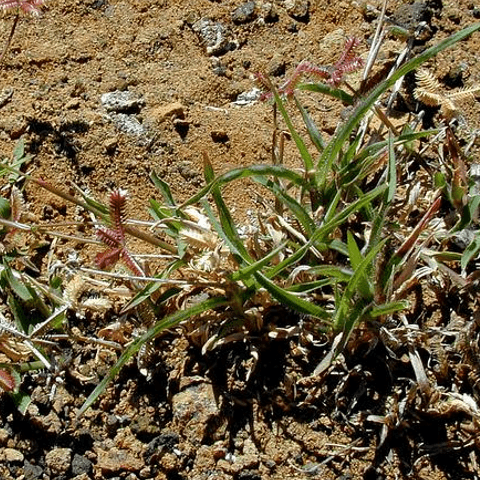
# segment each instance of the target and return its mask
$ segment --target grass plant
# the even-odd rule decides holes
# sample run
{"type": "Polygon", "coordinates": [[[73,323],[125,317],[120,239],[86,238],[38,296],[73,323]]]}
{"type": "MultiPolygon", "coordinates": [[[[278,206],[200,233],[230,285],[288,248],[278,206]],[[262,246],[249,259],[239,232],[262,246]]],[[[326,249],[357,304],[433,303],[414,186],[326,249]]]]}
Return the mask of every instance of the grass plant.
{"type": "MultiPolygon", "coordinates": [[[[331,362],[345,348],[360,326],[373,332],[398,313],[409,308],[408,296],[412,289],[433,266],[446,269],[443,257],[460,263],[464,271],[480,249],[477,241],[462,256],[441,248],[442,242],[451,232],[439,229],[438,214],[447,200],[458,213],[458,229],[469,225],[479,203],[457,171],[432,179],[432,193],[419,207],[422,216],[415,223],[407,218],[410,206],[398,192],[407,182],[401,170],[418,146],[436,136],[440,130],[417,130],[415,121],[407,122],[400,131],[392,127],[380,103],[395,84],[407,74],[419,69],[429,59],[480,29],[479,23],[457,33],[402,64],[366,94],[342,90],[344,75],[360,64],[352,51],[357,41],[347,44],[348,58],[342,56],[337,65],[344,69],[336,77],[328,70],[324,83],[299,83],[297,78],[281,93],[266,76],[262,79],[296,146],[302,169],[293,169],[280,164],[247,166],[217,176],[207,155],[203,158],[205,186],[185,202],[177,203],[167,184],[152,171],[151,178],[162,199],[152,199],[148,208],[153,220],[144,224],[150,228],[149,233],[133,225],[124,215],[125,195],[114,191],[107,206],[85,194],[81,198],[67,194],[46,182],[26,175],[22,177],[78,205],[94,216],[99,239],[109,248],[97,257],[100,268],[112,267],[120,257],[131,267],[133,275],[121,274],[133,294],[121,312],[136,312],[146,304],[156,319],[125,348],[115,365],[86,400],[79,413],[85,412],[124,366],[144,347],[168,329],[180,327],[207,333],[202,344],[203,351],[256,335],[264,328],[261,318],[273,305],[299,317],[313,335],[326,334],[332,341],[331,362]],[[236,223],[222,192],[222,187],[245,178],[253,179],[274,201],[265,200],[265,212],[258,212],[256,223],[250,230],[236,223]],[[330,95],[353,106],[352,112],[329,139],[324,138],[296,95],[296,89],[330,95]],[[164,262],[153,275],[138,266],[135,253],[126,249],[126,235],[133,235],[158,248],[164,262]],[[298,109],[307,133],[304,138],[294,124],[292,109],[298,109]],[[383,125],[379,128],[369,127],[368,118],[377,114],[383,125]]],[[[10,291],[10,309],[21,334],[33,345],[36,328],[51,329],[62,327],[63,312],[72,305],[62,300],[63,284],[40,285],[4,259],[2,272],[3,286],[10,291]],[[36,312],[36,321],[25,320],[25,305],[36,312]]],[[[30,233],[45,233],[44,226],[26,228],[7,211],[3,220],[3,239],[14,226],[30,233]]],[[[445,127],[452,156],[459,155],[452,130],[445,127]]],[[[3,162],[4,174],[22,176],[18,168],[3,162]]],[[[3,386],[9,388],[8,369],[3,369],[3,386]]],[[[270,328],[271,338],[280,332],[270,328]]]]}

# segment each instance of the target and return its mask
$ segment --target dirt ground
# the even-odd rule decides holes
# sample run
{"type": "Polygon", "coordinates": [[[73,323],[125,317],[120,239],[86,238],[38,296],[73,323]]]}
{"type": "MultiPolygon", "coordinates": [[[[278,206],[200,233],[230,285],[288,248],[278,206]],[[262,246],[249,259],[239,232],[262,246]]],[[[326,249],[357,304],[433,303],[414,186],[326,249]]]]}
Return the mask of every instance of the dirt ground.
{"type": "MultiPolygon", "coordinates": [[[[160,197],[148,177],[152,170],[169,183],[176,198],[184,200],[203,185],[202,156],[206,151],[217,173],[239,166],[272,162],[272,104],[258,101],[254,73],[264,71],[279,85],[302,59],[327,65],[336,59],[348,36],[361,39],[360,54],[366,55],[375,30],[382,1],[292,1],[136,0],[50,0],[40,18],[22,16],[0,71],[0,152],[9,158],[20,137],[33,157],[27,170],[59,187],[71,190],[73,183],[104,201],[115,186],[129,191],[131,217],[147,218],[148,199],[160,197]],[[124,101],[118,104],[102,96],[113,91],[124,101]]],[[[474,479],[480,476],[476,458],[478,443],[458,449],[448,415],[443,430],[429,418],[416,418],[414,424],[400,423],[385,443],[381,424],[375,418],[402,407],[386,404],[381,391],[360,393],[362,386],[412,376],[399,358],[395,373],[374,365],[380,352],[361,352],[344,367],[355,372],[340,386],[332,375],[323,386],[309,377],[326,352],[320,345],[306,353],[294,342],[286,340],[261,344],[261,363],[252,382],[235,373],[239,364],[246,372],[252,354],[245,344],[204,356],[183,337],[172,334],[160,339],[146,376],[135,363],[126,367],[97,404],[78,420],[75,413],[116,358],[114,353],[89,347],[65,350],[65,368],[26,379],[24,388],[33,396],[27,415],[21,417],[7,396],[0,397],[0,478],[5,479],[167,479],[171,480],[364,479],[474,479]]],[[[480,9],[472,0],[420,2],[388,1],[387,16],[410,31],[424,20],[428,25],[415,46],[418,52],[479,19],[480,9]]],[[[480,45],[478,34],[436,57],[428,66],[447,89],[480,83],[480,68],[476,58],[480,45]]],[[[73,218],[76,208],[31,183],[25,190],[28,206],[40,221],[62,222],[73,218]]],[[[327,98],[309,96],[310,112],[326,136],[342,121],[343,106],[327,98]]],[[[247,222],[247,212],[255,207],[256,192],[248,181],[226,189],[226,196],[240,221],[247,222]]],[[[390,37],[380,55],[380,64],[389,65],[404,47],[404,40],[390,37]]],[[[476,130],[480,117],[480,104],[476,101],[467,103],[462,112],[469,130],[476,130]]],[[[12,19],[6,16],[0,25],[0,38],[7,39],[12,19]]],[[[292,146],[287,145],[285,163],[297,163],[292,146]]],[[[93,257],[78,245],[77,251],[87,264],[93,257]]],[[[61,257],[66,247],[58,241],[55,254],[61,257]]],[[[80,325],[95,332],[99,325],[80,325]]]]}

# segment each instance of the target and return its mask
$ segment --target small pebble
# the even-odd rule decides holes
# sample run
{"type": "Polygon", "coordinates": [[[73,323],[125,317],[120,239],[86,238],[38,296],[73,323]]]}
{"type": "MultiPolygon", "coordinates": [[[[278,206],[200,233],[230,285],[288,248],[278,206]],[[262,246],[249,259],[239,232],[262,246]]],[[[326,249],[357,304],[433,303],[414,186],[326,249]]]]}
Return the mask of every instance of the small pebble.
{"type": "Polygon", "coordinates": [[[0,428],[0,446],[1,446],[5,445],[9,437],[9,434],[7,430],[3,428],[0,428]]]}
{"type": "Polygon", "coordinates": [[[55,448],[46,454],[45,459],[46,464],[53,474],[57,475],[64,474],[69,470],[71,463],[72,449],[68,448],[55,448]]]}
{"type": "Polygon", "coordinates": [[[238,7],[232,12],[231,16],[233,22],[237,24],[241,24],[249,22],[255,19],[255,1],[249,1],[238,7]]]}
{"type": "Polygon", "coordinates": [[[88,474],[92,472],[93,466],[92,462],[84,456],[77,454],[75,454],[72,461],[72,474],[75,475],[88,474]]]}
{"type": "Polygon", "coordinates": [[[102,106],[109,112],[122,113],[128,113],[137,112],[145,103],[143,99],[129,91],[122,91],[116,90],[116,91],[103,94],[101,97],[102,106]]]}
{"type": "Polygon", "coordinates": [[[185,106],[179,102],[174,102],[158,107],[153,111],[153,116],[160,122],[166,121],[166,120],[178,118],[183,119],[185,116],[185,106]]]}
{"type": "Polygon", "coordinates": [[[25,460],[24,467],[23,467],[25,479],[28,480],[34,480],[41,479],[43,475],[43,469],[41,466],[32,464],[27,460],[25,460]]]}
{"type": "Polygon", "coordinates": [[[5,448],[3,451],[2,455],[3,459],[5,462],[14,463],[20,463],[24,461],[24,457],[23,453],[15,449],[11,448],[5,448]]]}
{"type": "Polygon", "coordinates": [[[305,21],[308,19],[309,13],[309,0],[284,0],[284,6],[288,14],[294,18],[298,20],[305,21]]]}
{"type": "Polygon", "coordinates": [[[201,40],[206,49],[207,55],[213,55],[220,56],[237,47],[236,43],[230,39],[229,33],[226,27],[219,22],[214,22],[207,18],[202,18],[193,24],[192,27],[201,40]]]}
{"type": "Polygon", "coordinates": [[[147,130],[138,120],[134,115],[130,115],[122,113],[114,114],[113,113],[109,115],[109,118],[115,125],[119,130],[127,134],[134,136],[141,136],[146,134],[147,130]]]}

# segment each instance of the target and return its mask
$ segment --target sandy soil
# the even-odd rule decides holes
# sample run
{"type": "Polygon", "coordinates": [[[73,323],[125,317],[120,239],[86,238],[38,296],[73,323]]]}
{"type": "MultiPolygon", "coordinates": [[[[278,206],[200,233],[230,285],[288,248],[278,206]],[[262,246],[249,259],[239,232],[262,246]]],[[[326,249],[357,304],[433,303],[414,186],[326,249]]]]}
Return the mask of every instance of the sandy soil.
{"type": "MultiPolygon", "coordinates": [[[[272,106],[267,102],[241,102],[242,95],[255,89],[254,74],[264,70],[279,85],[302,59],[329,65],[338,55],[347,37],[356,36],[361,40],[360,53],[365,55],[375,30],[381,1],[257,1],[251,14],[246,1],[180,0],[81,1],[50,0],[41,18],[22,17],[0,71],[0,152],[8,158],[21,137],[32,156],[28,171],[67,191],[74,184],[104,201],[115,186],[129,191],[131,217],[147,218],[148,199],[160,197],[148,177],[152,170],[169,183],[177,199],[185,199],[203,185],[202,156],[206,151],[218,173],[237,166],[272,162],[272,106]],[[103,94],[121,91],[131,104],[108,111],[103,94]],[[205,38],[205,28],[218,29],[224,41],[215,45],[205,38]]],[[[0,398],[0,476],[5,479],[152,479],[227,480],[288,479],[479,478],[473,457],[451,449],[438,457],[417,446],[436,442],[427,422],[399,428],[402,433],[417,428],[417,444],[408,444],[412,436],[402,434],[388,456],[377,450],[382,425],[351,418],[358,412],[388,410],[372,391],[366,405],[352,405],[349,401],[370,374],[381,383],[381,374],[371,366],[375,356],[366,354],[348,384],[307,385],[294,387],[300,378],[307,378],[325,353],[320,348],[304,357],[288,339],[263,345],[262,365],[253,384],[234,376],[234,366],[248,362],[250,353],[245,345],[204,357],[184,339],[173,336],[162,339],[147,377],[141,375],[136,364],[127,367],[98,404],[77,421],[75,412],[113,362],[116,355],[89,347],[64,352],[69,368],[59,370],[58,375],[40,375],[27,381],[25,388],[32,393],[33,403],[23,418],[5,395],[0,398]],[[284,359],[281,369],[274,359],[284,359]]],[[[388,1],[387,15],[408,29],[415,29],[421,19],[429,25],[416,46],[418,52],[477,20],[480,11],[473,1],[431,1],[421,2],[388,1]]],[[[447,89],[480,82],[480,70],[476,58],[480,43],[478,34],[445,52],[428,65],[447,89]]],[[[31,183],[24,190],[29,208],[40,221],[62,222],[72,218],[76,208],[31,183]]],[[[341,120],[344,107],[326,98],[308,96],[310,110],[322,131],[330,135],[341,120]]],[[[226,195],[240,221],[247,222],[246,212],[255,207],[255,191],[249,181],[226,189],[226,195]]],[[[403,40],[388,38],[381,53],[379,70],[390,64],[404,47],[403,40]]],[[[476,130],[480,116],[480,103],[466,102],[463,111],[468,131],[476,130]]],[[[7,38],[12,20],[6,16],[0,25],[0,38],[7,38]]],[[[290,141],[284,161],[293,166],[298,161],[290,141]]],[[[91,260],[91,250],[80,245],[76,248],[86,264],[91,260]]],[[[67,247],[59,240],[55,254],[61,257],[67,247]]],[[[81,325],[85,329],[98,330],[98,325],[81,325]]],[[[478,140],[470,151],[478,154],[478,140]]]]}

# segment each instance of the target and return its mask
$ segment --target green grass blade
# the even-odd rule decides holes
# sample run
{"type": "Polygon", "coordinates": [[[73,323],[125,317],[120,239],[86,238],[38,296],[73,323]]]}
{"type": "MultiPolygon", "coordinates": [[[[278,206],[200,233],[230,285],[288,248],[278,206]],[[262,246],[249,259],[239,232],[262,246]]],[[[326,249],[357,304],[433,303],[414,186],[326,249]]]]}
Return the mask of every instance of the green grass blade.
{"type": "Polygon", "coordinates": [[[308,112],[298,100],[295,96],[294,96],[296,105],[301,114],[311,140],[319,152],[323,151],[325,147],[325,143],[315,123],[311,118],[308,112]]]}
{"type": "Polygon", "coordinates": [[[151,171],[150,178],[155,187],[159,190],[163,198],[165,203],[169,208],[170,212],[170,216],[178,215],[178,210],[176,202],[174,199],[169,186],[166,182],[159,178],[155,171],[151,171]]]}
{"type": "MultiPolygon", "coordinates": [[[[165,285],[165,283],[155,281],[148,284],[133,297],[122,309],[122,313],[124,313],[139,305],[150,298],[158,289],[165,285]]],[[[173,272],[186,264],[183,260],[180,259],[175,261],[164,270],[157,278],[161,279],[165,279],[170,278],[173,272]]],[[[164,298],[163,301],[164,301],[168,298],[164,298]]]]}
{"type": "Polygon", "coordinates": [[[396,189],[397,180],[396,173],[396,161],[393,141],[393,137],[391,132],[389,132],[388,145],[388,180],[387,203],[390,204],[393,200],[395,195],[396,189]]]}
{"type": "Polygon", "coordinates": [[[285,306],[297,312],[313,316],[322,320],[327,323],[330,323],[331,315],[323,308],[295,295],[280,287],[271,281],[265,276],[258,271],[255,276],[259,284],[263,286],[275,299],[285,306]]]}
{"type": "Polygon", "coordinates": [[[29,395],[21,390],[17,392],[13,392],[9,394],[19,412],[23,415],[25,415],[29,406],[31,402],[31,399],[29,395]]]}
{"type": "Polygon", "coordinates": [[[336,213],[338,205],[342,196],[343,190],[341,185],[336,191],[335,195],[332,200],[328,203],[328,207],[324,215],[324,223],[327,223],[333,219],[336,213]]]}
{"type": "Polygon", "coordinates": [[[359,198],[354,202],[344,208],[333,217],[327,221],[319,228],[317,230],[312,237],[312,241],[322,241],[326,244],[325,236],[330,234],[335,228],[345,222],[349,216],[363,208],[384,192],[387,187],[383,185],[376,188],[375,189],[359,198]]]}
{"type": "Polygon", "coordinates": [[[385,192],[386,186],[380,186],[370,192],[343,209],[334,216],[331,218],[315,231],[308,242],[283,261],[268,271],[266,274],[268,278],[273,278],[285,269],[290,268],[295,264],[302,259],[311,247],[315,246],[323,251],[322,245],[327,245],[330,243],[329,236],[334,229],[346,221],[348,217],[369,203],[378,196],[385,192]]]}
{"type": "Polygon", "coordinates": [[[373,307],[368,313],[369,317],[374,318],[381,316],[390,315],[396,312],[404,310],[409,307],[409,302],[406,300],[391,302],[381,305],[373,307]]]}
{"type": "MultiPolygon", "coordinates": [[[[393,140],[394,146],[396,147],[414,142],[414,141],[423,139],[439,133],[439,129],[431,129],[418,132],[409,132],[401,134],[393,140]]],[[[375,156],[386,147],[388,146],[389,140],[382,140],[366,146],[356,155],[355,161],[361,162],[370,156],[375,156]]]]}
{"type": "MultiPolygon", "coordinates": [[[[386,238],[369,251],[358,266],[346,287],[341,299],[338,304],[337,310],[333,322],[334,330],[339,331],[347,327],[345,319],[350,317],[347,313],[353,304],[354,304],[353,299],[357,291],[358,286],[361,281],[366,278],[368,269],[370,268],[374,259],[386,243],[386,238]]],[[[359,302],[364,304],[372,300],[364,297],[364,302],[359,302]]]]}
{"type": "Polygon", "coordinates": [[[211,162],[207,153],[205,152],[203,156],[203,164],[204,168],[203,171],[205,180],[207,184],[215,181],[215,174],[212,163],[211,162]]]}
{"type": "Polygon", "coordinates": [[[213,228],[228,247],[241,266],[246,266],[251,264],[253,260],[246,250],[236,228],[229,212],[223,201],[218,198],[217,209],[219,209],[220,223],[216,218],[206,200],[202,200],[201,204],[211,223],[213,228]]]}
{"type": "Polygon", "coordinates": [[[308,212],[298,201],[286,193],[286,190],[276,183],[263,177],[254,177],[254,180],[262,185],[271,191],[279,201],[289,208],[295,218],[301,225],[308,236],[312,234],[315,228],[315,224],[308,212]]]}
{"type": "Polygon", "coordinates": [[[461,268],[464,272],[469,262],[477,255],[480,250],[480,236],[476,235],[472,241],[467,247],[464,251],[461,257],[461,268]]]}
{"type": "Polygon", "coordinates": [[[323,279],[309,282],[305,282],[300,284],[295,284],[288,287],[285,289],[289,292],[296,293],[308,293],[316,290],[323,287],[336,284],[337,280],[333,278],[325,278],[323,279]]]}
{"type": "Polygon", "coordinates": [[[224,241],[226,241],[234,255],[237,255],[237,259],[242,267],[253,262],[253,260],[247,251],[239,235],[233,219],[228,208],[223,199],[219,185],[215,183],[215,174],[211,162],[206,154],[204,157],[204,172],[205,180],[214,185],[210,191],[217,208],[220,224],[215,218],[207,202],[202,200],[202,205],[206,211],[213,226],[224,241]]]}
{"type": "Polygon", "coordinates": [[[291,268],[305,256],[311,246],[310,242],[299,248],[281,262],[265,272],[265,276],[270,279],[275,277],[285,270],[291,268]]]}
{"type": "Polygon", "coordinates": [[[363,257],[353,236],[350,230],[347,233],[347,243],[349,255],[349,260],[353,270],[357,269],[362,262],[363,261],[363,257]]]}
{"type": "Polygon", "coordinates": [[[270,263],[272,259],[282,251],[285,247],[287,243],[283,243],[259,260],[245,267],[240,269],[232,274],[231,279],[233,281],[237,281],[245,279],[251,277],[255,273],[259,271],[264,267],[270,263]]]}
{"type": "Polygon", "coordinates": [[[476,23],[456,33],[434,46],[429,48],[400,67],[389,78],[377,85],[365,99],[361,101],[347,121],[327,146],[320,158],[317,166],[316,185],[322,188],[326,180],[326,174],[330,171],[333,164],[339,154],[345,143],[349,138],[354,128],[358,126],[361,120],[381,95],[394,85],[397,81],[408,73],[418,68],[426,61],[430,59],[442,51],[452,46],[456,43],[469,36],[480,29],[480,23],[476,23]]]}
{"type": "Polygon", "coordinates": [[[34,299],[32,295],[32,291],[18,278],[19,274],[14,273],[10,266],[4,263],[3,266],[3,270],[1,274],[3,280],[10,288],[23,302],[28,302],[32,304],[34,299]]]}
{"type": "Polygon", "coordinates": [[[320,82],[316,83],[301,83],[296,87],[300,90],[310,91],[324,94],[340,100],[344,103],[351,106],[354,102],[354,97],[343,90],[334,88],[320,82]]]}
{"type": "Polygon", "coordinates": [[[312,158],[303,140],[300,136],[295,129],[288,113],[282,100],[278,94],[277,89],[271,84],[272,89],[271,90],[274,96],[275,102],[281,114],[294,141],[301,156],[304,166],[305,172],[312,172],[314,167],[314,163],[312,158]]]}
{"type": "Polygon", "coordinates": [[[346,244],[340,240],[338,239],[334,239],[330,241],[328,245],[330,249],[334,250],[348,257],[348,248],[346,244]]]}
{"type": "MultiPolygon", "coordinates": [[[[363,255],[360,251],[352,233],[349,230],[347,233],[347,244],[349,252],[349,260],[353,270],[357,272],[360,268],[364,259],[363,255]]],[[[363,273],[359,278],[358,283],[358,288],[359,292],[363,298],[369,299],[373,298],[373,287],[368,277],[371,270],[372,265],[365,267],[363,273]]]]}
{"type": "Polygon", "coordinates": [[[349,143],[345,153],[342,156],[341,165],[340,163],[340,168],[348,168],[354,161],[355,156],[357,149],[358,146],[361,140],[361,135],[356,135],[355,139],[349,143]]]}
{"type": "Polygon", "coordinates": [[[232,254],[236,257],[238,262],[242,264],[242,256],[241,252],[237,249],[236,243],[231,241],[229,236],[225,233],[221,225],[218,221],[213,212],[212,209],[206,200],[202,200],[201,203],[204,211],[209,219],[213,229],[217,232],[219,236],[227,246],[232,254]]]}
{"type": "Polygon", "coordinates": [[[317,276],[323,276],[333,278],[337,281],[344,282],[348,282],[351,278],[353,274],[353,271],[344,267],[327,265],[320,265],[322,266],[313,267],[307,270],[306,273],[317,276]]]}
{"type": "Polygon", "coordinates": [[[186,310],[178,311],[158,322],[151,328],[141,336],[134,340],[126,349],[109,372],[89,396],[80,409],[77,415],[79,417],[91,406],[104,391],[106,387],[118,374],[122,368],[140,349],[143,345],[152,340],[165,330],[176,326],[189,318],[200,314],[206,311],[227,305],[228,301],[222,297],[213,298],[193,306],[186,310]]]}
{"type": "Polygon", "coordinates": [[[158,203],[155,199],[149,199],[150,206],[147,211],[155,221],[162,223],[163,231],[176,242],[179,256],[182,257],[186,247],[185,243],[181,238],[179,234],[184,225],[179,219],[178,215],[182,215],[181,219],[184,218],[179,209],[175,213],[171,209],[158,203]],[[172,218],[177,212],[179,214],[172,218]]]}
{"type": "Polygon", "coordinates": [[[305,186],[305,181],[303,177],[289,169],[279,165],[253,165],[253,166],[237,168],[223,174],[217,177],[211,181],[196,194],[182,204],[180,208],[197,203],[200,200],[210,194],[213,189],[238,179],[259,176],[271,176],[277,178],[283,178],[288,180],[293,184],[301,188],[305,186]]]}

